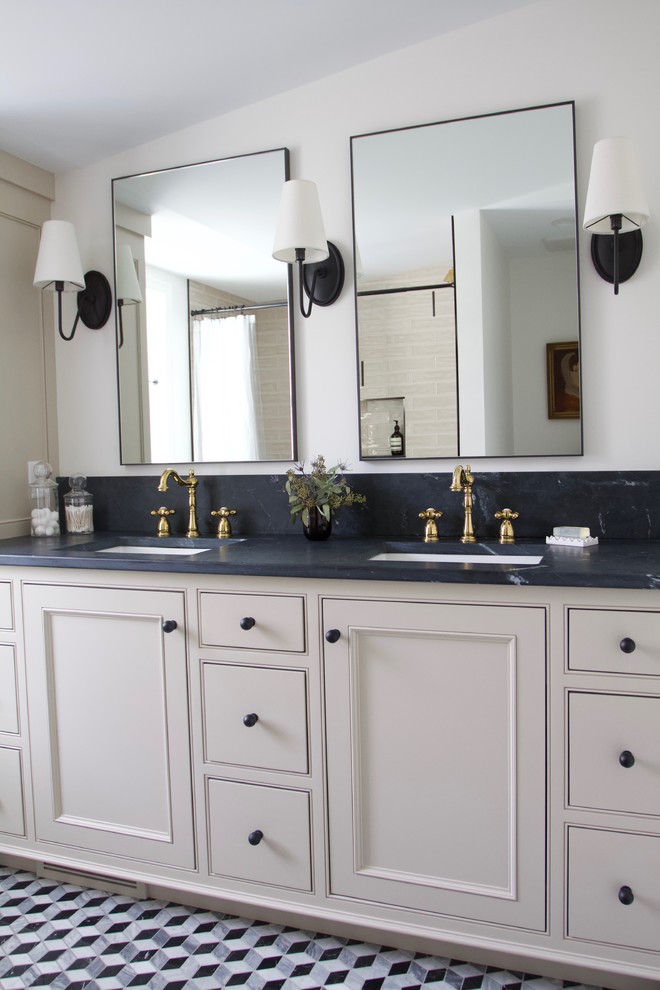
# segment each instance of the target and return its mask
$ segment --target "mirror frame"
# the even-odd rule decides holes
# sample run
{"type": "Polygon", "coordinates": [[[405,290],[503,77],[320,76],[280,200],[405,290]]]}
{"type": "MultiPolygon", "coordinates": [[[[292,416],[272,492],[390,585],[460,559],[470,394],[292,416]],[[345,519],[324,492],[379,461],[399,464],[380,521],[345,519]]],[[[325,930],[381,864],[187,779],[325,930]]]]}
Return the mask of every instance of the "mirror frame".
{"type": "MultiPolygon", "coordinates": [[[[111,179],[111,198],[113,254],[115,333],[116,376],[118,404],[117,408],[120,463],[124,465],[147,465],[167,463],[182,463],[201,464],[224,463],[244,464],[253,463],[287,463],[298,458],[298,432],[297,421],[295,339],[292,266],[286,265],[286,291],[288,342],[290,446],[291,457],[261,458],[255,460],[200,460],[194,456],[192,425],[193,419],[193,400],[191,387],[189,399],[191,457],[183,459],[172,457],[165,461],[147,460],[128,460],[124,455],[126,443],[122,435],[122,395],[119,342],[119,308],[117,304],[117,236],[116,183],[129,179],[145,176],[179,172],[184,170],[263,156],[282,152],[283,171],[281,185],[290,178],[290,153],[288,147],[279,147],[256,152],[228,156],[123,175],[111,179]]],[[[189,329],[188,338],[188,374],[190,378],[192,367],[192,337],[189,329]]],[[[187,281],[194,280],[194,276],[187,276],[187,281]]]]}

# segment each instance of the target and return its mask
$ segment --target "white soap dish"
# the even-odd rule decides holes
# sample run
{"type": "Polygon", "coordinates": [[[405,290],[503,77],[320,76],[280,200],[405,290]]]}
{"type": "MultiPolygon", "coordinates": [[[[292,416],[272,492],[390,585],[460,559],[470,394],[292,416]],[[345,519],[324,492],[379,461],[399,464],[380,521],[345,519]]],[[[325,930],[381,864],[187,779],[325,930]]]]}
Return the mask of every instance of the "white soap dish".
{"type": "Polygon", "coordinates": [[[598,537],[592,537],[592,536],[580,538],[574,537],[567,537],[547,536],[546,539],[547,544],[565,547],[572,547],[583,548],[599,544],[598,537]]]}

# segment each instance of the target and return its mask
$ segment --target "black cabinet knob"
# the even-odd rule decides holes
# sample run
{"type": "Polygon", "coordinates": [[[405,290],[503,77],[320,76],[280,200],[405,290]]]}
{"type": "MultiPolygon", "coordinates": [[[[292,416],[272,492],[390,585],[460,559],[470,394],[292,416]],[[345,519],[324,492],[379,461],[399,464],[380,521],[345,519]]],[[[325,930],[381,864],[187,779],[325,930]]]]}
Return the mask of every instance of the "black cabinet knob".
{"type": "Polygon", "coordinates": [[[177,629],[177,622],[174,620],[165,620],[162,624],[162,630],[166,633],[170,633],[177,629]]]}
{"type": "Polygon", "coordinates": [[[263,832],[258,829],[249,834],[248,839],[249,844],[256,846],[262,841],[263,837],[263,832]]]}
{"type": "Polygon", "coordinates": [[[632,890],[629,886],[625,885],[620,888],[618,894],[618,898],[621,903],[622,904],[627,906],[633,903],[634,899],[634,895],[632,890]]]}
{"type": "Polygon", "coordinates": [[[239,623],[241,628],[242,629],[247,631],[251,629],[255,626],[256,622],[253,617],[248,616],[242,618],[239,623]]]}
{"type": "Polygon", "coordinates": [[[329,629],[325,634],[325,639],[330,643],[336,643],[340,638],[341,634],[338,629],[329,629]]]}
{"type": "Polygon", "coordinates": [[[620,753],[619,760],[620,765],[625,768],[631,768],[635,763],[635,759],[633,754],[629,750],[625,750],[620,753]]]}
{"type": "Polygon", "coordinates": [[[636,648],[636,644],[634,640],[628,637],[624,637],[621,641],[619,645],[621,651],[627,654],[630,654],[634,652],[636,648]]]}
{"type": "Polygon", "coordinates": [[[247,713],[243,718],[243,724],[247,727],[253,727],[258,721],[258,715],[255,713],[247,713]]]}

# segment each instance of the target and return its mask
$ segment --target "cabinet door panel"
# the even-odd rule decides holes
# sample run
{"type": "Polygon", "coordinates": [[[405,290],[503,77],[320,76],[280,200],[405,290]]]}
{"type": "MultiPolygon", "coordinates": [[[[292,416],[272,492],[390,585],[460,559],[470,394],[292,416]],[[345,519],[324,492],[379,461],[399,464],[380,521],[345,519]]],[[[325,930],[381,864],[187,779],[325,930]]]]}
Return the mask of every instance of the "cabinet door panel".
{"type": "Polygon", "coordinates": [[[10,630],[14,627],[13,617],[12,596],[12,587],[10,582],[0,582],[0,628],[10,630]]]}
{"type": "Polygon", "coordinates": [[[568,831],[568,911],[567,933],[569,937],[616,945],[622,945],[659,952],[660,906],[657,878],[660,874],[660,836],[584,828],[571,827],[568,831]],[[629,887],[632,898],[629,903],[620,899],[621,887],[629,887]]]}
{"type": "Polygon", "coordinates": [[[200,645],[210,647],[229,647],[235,649],[302,652],[305,648],[304,599],[299,596],[202,592],[199,596],[200,624],[200,645]],[[249,624],[245,624],[245,619],[251,620],[249,624]]]}
{"type": "Polygon", "coordinates": [[[0,647],[0,732],[17,734],[18,730],[18,706],[15,651],[13,645],[3,644],[0,647]]]}
{"type": "Polygon", "coordinates": [[[308,772],[306,671],[209,662],[202,662],[205,760],[214,762],[301,773],[308,772]]]}
{"type": "Polygon", "coordinates": [[[33,755],[36,827],[37,838],[176,865],[194,865],[193,851],[184,610],[183,595],[177,592],[38,586],[25,587],[28,689],[33,755]],[[163,633],[163,619],[174,619],[178,624],[174,633],[163,633]]]}
{"type": "Polygon", "coordinates": [[[657,787],[660,776],[660,698],[575,692],[569,693],[569,802],[570,806],[655,816],[660,816],[660,794],[657,787]],[[628,766],[619,759],[625,753],[633,762],[628,766]]]}
{"type": "Polygon", "coordinates": [[[210,872],[215,875],[231,877],[300,890],[311,890],[310,815],[309,794],[304,791],[225,780],[209,779],[208,786],[210,872]]]}
{"type": "Polygon", "coordinates": [[[545,617],[543,609],[403,603],[329,601],[324,605],[324,626],[338,628],[341,638],[325,650],[328,753],[331,888],[333,893],[542,929],[545,923],[545,617]]]}
{"type": "Polygon", "coordinates": [[[660,676],[660,612],[570,608],[568,612],[568,647],[569,669],[574,670],[597,671],[611,673],[635,674],[660,676]]]}
{"type": "Polygon", "coordinates": [[[23,805],[23,792],[20,750],[7,747],[0,747],[0,833],[6,833],[19,836],[25,836],[25,823],[23,805]]]}

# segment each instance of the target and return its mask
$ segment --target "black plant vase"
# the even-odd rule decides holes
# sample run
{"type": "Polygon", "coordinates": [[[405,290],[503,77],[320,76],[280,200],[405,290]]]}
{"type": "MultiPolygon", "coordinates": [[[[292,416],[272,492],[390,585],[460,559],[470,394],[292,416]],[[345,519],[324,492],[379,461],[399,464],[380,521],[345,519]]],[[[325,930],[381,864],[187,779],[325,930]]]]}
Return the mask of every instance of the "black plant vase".
{"type": "Polygon", "coordinates": [[[328,520],[322,512],[318,508],[314,507],[309,510],[309,524],[303,523],[303,530],[306,538],[313,541],[319,541],[328,539],[331,533],[332,525],[332,517],[328,520]]]}

